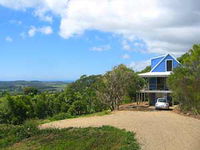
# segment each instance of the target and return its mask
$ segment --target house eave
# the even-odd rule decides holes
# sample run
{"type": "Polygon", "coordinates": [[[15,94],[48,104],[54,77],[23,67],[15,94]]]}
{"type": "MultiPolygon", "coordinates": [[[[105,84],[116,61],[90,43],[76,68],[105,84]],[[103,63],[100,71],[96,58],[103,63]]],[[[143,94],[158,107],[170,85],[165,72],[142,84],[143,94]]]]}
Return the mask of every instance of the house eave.
{"type": "Polygon", "coordinates": [[[146,73],[142,73],[138,75],[141,77],[169,77],[167,76],[171,75],[172,72],[148,72],[146,73]]]}

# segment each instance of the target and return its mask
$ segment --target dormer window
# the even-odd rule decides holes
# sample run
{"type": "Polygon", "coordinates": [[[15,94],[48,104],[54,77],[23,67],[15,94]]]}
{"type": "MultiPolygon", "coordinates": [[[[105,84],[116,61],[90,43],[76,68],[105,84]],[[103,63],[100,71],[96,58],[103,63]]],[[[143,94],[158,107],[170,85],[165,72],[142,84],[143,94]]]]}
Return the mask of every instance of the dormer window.
{"type": "Polygon", "coordinates": [[[167,66],[166,67],[167,71],[172,71],[173,67],[173,65],[172,60],[166,60],[166,64],[167,66]]]}

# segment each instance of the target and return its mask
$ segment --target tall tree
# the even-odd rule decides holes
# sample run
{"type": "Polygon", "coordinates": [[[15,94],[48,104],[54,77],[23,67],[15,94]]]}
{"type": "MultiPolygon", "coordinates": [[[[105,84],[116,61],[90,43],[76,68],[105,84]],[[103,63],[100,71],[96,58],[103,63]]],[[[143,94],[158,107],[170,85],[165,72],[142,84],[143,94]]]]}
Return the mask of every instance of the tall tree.
{"type": "Polygon", "coordinates": [[[123,99],[124,96],[128,95],[131,90],[135,92],[140,89],[143,85],[143,79],[142,79],[132,70],[121,64],[121,65],[118,66],[113,68],[113,70],[106,73],[102,79],[104,84],[101,87],[99,92],[98,93],[102,100],[109,106],[111,110],[118,109],[119,109],[119,105],[122,103],[123,99]]]}
{"type": "Polygon", "coordinates": [[[168,82],[169,86],[173,91],[173,96],[176,100],[180,102],[180,108],[184,111],[192,111],[192,112],[197,114],[198,112],[200,115],[200,44],[198,45],[194,45],[192,49],[191,49],[185,54],[181,57],[179,59],[181,60],[182,64],[181,66],[175,69],[173,74],[169,77],[168,82]]]}

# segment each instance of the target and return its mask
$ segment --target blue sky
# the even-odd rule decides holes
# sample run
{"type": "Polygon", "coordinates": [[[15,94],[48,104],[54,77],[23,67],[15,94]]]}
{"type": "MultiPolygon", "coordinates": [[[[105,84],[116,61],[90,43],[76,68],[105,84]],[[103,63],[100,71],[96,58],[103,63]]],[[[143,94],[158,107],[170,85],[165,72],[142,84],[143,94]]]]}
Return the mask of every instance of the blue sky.
{"type": "MultiPolygon", "coordinates": [[[[105,7],[99,8],[97,4],[89,0],[85,0],[92,5],[82,6],[80,0],[75,0],[75,2],[65,7],[61,4],[66,4],[68,0],[62,0],[56,3],[58,7],[54,7],[54,1],[50,0],[43,2],[39,0],[26,2],[23,0],[18,0],[17,3],[13,0],[9,2],[4,0],[0,0],[0,80],[72,80],[76,79],[82,75],[100,74],[112,69],[112,67],[122,63],[136,70],[140,70],[147,66],[150,58],[162,54],[171,53],[178,56],[186,51],[193,43],[198,42],[194,37],[187,42],[181,37],[175,37],[172,29],[176,27],[176,31],[185,35],[189,33],[191,26],[187,26],[189,32],[185,32],[181,25],[177,27],[177,23],[172,21],[170,28],[164,29],[162,24],[158,29],[158,25],[151,22],[158,20],[160,16],[160,10],[171,5],[158,6],[157,3],[151,4],[147,10],[140,8],[138,11],[144,12],[145,17],[138,15],[133,16],[131,15],[127,17],[126,7],[128,12],[128,6],[121,7],[120,5],[119,11],[107,13],[108,10],[105,7]],[[175,38],[179,42],[175,43],[169,37],[175,38]],[[146,14],[153,14],[147,16],[147,21],[145,24],[146,14]],[[144,25],[149,22],[150,28],[144,25]],[[160,29],[159,33],[152,32],[160,29]],[[133,17],[133,21],[129,18],[133,17]],[[155,9],[159,11],[154,12],[155,9]],[[95,7],[100,10],[94,9],[95,7]]],[[[170,20],[177,19],[177,14],[174,14],[174,18],[170,20]]],[[[107,0],[103,0],[105,6],[107,6],[107,0]]],[[[112,4],[118,9],[118,4],[112,4]]],[[[133,3],[128,0],[130,5],[133,3]]],[[[182,18],[186,19],[184,15],[182,18]]]]}

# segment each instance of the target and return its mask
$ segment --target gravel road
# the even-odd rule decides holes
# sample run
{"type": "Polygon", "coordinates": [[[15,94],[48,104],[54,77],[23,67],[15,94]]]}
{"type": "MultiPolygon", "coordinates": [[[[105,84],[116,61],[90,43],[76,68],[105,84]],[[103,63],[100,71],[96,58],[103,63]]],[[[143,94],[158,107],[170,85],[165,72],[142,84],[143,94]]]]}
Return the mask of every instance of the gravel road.
{"type": "Polygon", "coordinates": [[[150,112],[136,111],[116,111],[112,113],[113,114],[102,116],[84,117],[72,119],[57,121],[41,125],[41,128],[53,128],[82,127],[90,127],[88,126],[96,127],[104,125],[110,125],[118,128],[125,129],[129,131],[132,131],[136,133],[136,137],[141,145],[143,150],[200,150],[200,120],[180,115],[170,111],[154,111],[150,112]]]}

